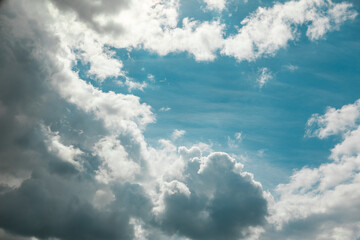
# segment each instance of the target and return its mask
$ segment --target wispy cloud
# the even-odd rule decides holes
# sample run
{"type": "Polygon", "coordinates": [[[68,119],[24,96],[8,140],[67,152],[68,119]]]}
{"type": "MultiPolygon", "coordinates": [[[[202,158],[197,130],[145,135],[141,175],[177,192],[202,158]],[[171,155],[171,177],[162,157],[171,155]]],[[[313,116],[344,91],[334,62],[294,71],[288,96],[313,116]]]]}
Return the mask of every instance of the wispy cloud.
{"type": "Polygon", "coordinates": [[[169,107],[162,107],[158,110],[161,112],[166,112],[171,110],[171,108],[169,107]]]}
{"type": "Polygon", "coordinates": [[[273,76],[271,72],[268,68],[265,67],[258,70],[258,76],[256,80],[258,83],[260,88],[262,88],[269,80],[273,78],[273,76]]]}
{"type": "Polygon", "coordinates": [[[185,135],[186,131],[184,130],[175,129],[171,136],[171,138],[173,141],[178,140],[176,139],[183,137],[181,136],[185,135]]]}
{"type": "Polygon", "coordinates": [[[298,70],[299,67],[295,65],[290,64],[288,65],[283,66],[289,71],[294,72],[294,71],[298,70]]]}

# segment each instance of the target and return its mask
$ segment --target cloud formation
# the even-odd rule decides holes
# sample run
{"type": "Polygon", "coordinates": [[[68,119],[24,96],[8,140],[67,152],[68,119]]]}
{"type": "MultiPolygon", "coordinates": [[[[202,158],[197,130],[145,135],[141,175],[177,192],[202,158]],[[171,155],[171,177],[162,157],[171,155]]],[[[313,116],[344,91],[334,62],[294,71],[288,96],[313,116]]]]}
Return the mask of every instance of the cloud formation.
{"type": "Polygon", "coordinates": [[[272,215],[269,220],[277,226],[278,233],[271,235],[269,239],[275,238],[280,239],[328,239],[357,239],[360,235],[360,218],[358,214],[360,207],[358,199],[360,195],[359,186],[360,177],[359,173],[360,165],[360,150],[359,146],[360,138],[359,122],[354,122],[354,116],[360,113],[358,107],[359,100],[352,104],[346,105],[339,109],[329,108],[324,115],[315,115],[308,121],[312,124],[316,122],[319,123],[318,128],[313,130],[320,139],[330,135],[342,135],[342,141],[331,149],[330,162],[322,164],[317,168],[311,168],[305,167],[292,175],[289,184],[282,184],[277,187],[277,191],[281,199],[272,206],[272,215]]]}
{"type": "MultiPolygon", "coordinates": [[[[84,23],[95,31],[102,30],[101,34],[95,42],[83,41],[84,47],[82,56],[86,62],[92,61],[93,74],[98,74],[101,79],[109,75],[121,75],[121,63],[110,58],[112,52],[95,46],[107,43],[116,48],[142,48],[162,55],[166,55],[172,52],[188,52],[198,61],[211,61],[215,59],[218,51],[223,55],[231,56],[240,61],[252,61],[260,57],[274,55],[279,49],[287,47],[289,41],[296,41],[299,37],[299,28],[303,26],[307,28],[306,35],[310,40],[317,40],[324,37],[326,33],[338,29],[344,22],[355,18],[357,14],[350,3],[343,2],[337,3],[327,0],[310,0],[290,1],[283,3],[276,3],[271,7],[264,8],[260,7],[241,22],[238,32],[229,36],[225,37],[225,26],[219,19],[202,22],[188,18],[179,19],[179,10],[180,4],[179,0],[163,1],[146,1],[134,0],[125,2],[117,0],[113,8],[109,9],[108,4],[95,3],[86,5],[82,0],[76,3],[53,0],[54,4],[67,12],[66,17],[62,17],[63,23],[68,22],[70,31],[74,33],[81,31],[82,26],[70,26],[74,21],[84,23]],[[105,72],[100,61],[107,61],[109,66],[114,65],[113,71],[105,72]],[[120,31],[114,31],[115,25],[120,31]],[[90,53],[89,49],[93,49],[90,53]]],[[[206,1],[208,8],[222,10],[225,6],[225,1],[206,1]]]]}
{"type": "MultiPolygon", "coordinates": [[[[73,68],[77,61],[90,65],[87,73],[101,83],[108,78],[125,77],[124,85],[130,89],[142,89],[146,86],[132,81],[126,75],[122,61],[116,58],[114,48],[140,48],[163,55],[173,52],[188,52],[198,61],[210,61],[216,59],[218,53],[242,60],[252,61],[261,56],[274,54],[291,40],[296,40],[298,26],[307,25],[307,38],[314,40],[339,27],[343,22],[356,16],[351,4],[304,0],[276,4],[268,8],[260,8],[244,20],[237,33],[224,38],[224,25],[220,20],[200,21],[188,18],[179,19],[179,1],[102,1],[34,1],[16,0],[5,2],[0,11],[1,24],[0,33],[0,129],[0,229],[0,236],[21,239],[29,237],[71,239],[168,239],[172,237],[198,239],[257,239],[273,225],[279,227],[262,235],[284,237],[297,235],[293,223],[301,223],[307,235],[297,237],[301,239],[315,237],[326,239],[346,236],[350,239],[359,235],[359,219],[350,214],[359,207],[356,201],[358,197],[359,143],[358,102],[337,110],[331,109],[324,115],[313,115],[308,126],[320,125],[308,134],[322,138],[340,133],[344,140],[332,149],[331,162],[314,169],[305,168],[295,173],[288,184],[279,185],[280,200],[276,203],[249,172],[243,171],[243,165],[225,153],[213,151],[208,145],[201,143],[190,147],[176,146],[170,140],[160,139],[158,147],[150,146],[143,135],[144,129],[156,120],[151,107],[135,95],[103,91],[80,77],[73,68]],[[346,205],[340,204],[349,200],[350,192],[353,199],[346,205]]],[[[207,1],[209,7],[221,10],[225,5],[225,1],[207,1]]],[[[270,77],[265,67],[261,72],[259,83],[262,87],[270,77]]],[[[176,129],[171,140],[181,137],[186,131],[176,129]]],[[[237,142],[241,141],[241,133],[236,133],[237,142]]]]}
{"type": "Polygon", "coordinates": [[[256,80],[258,83],[260,88],[262,88],[269,80],[273,78],[272,74],[269,70],[269,69],[265,67],[258,70],[258,78],[256,80]]]}
{"type": "MultiPolygon", "coordinates": [[[[150,107],[134,95],[102,91],[79,77],[78,73],[73,70],[74,63],[79,59],[90,64],[90,73],[98,76],[100,80],[118,74],[103,68],[91,67],[96,62],[113,66],[112,54],[107,54],[104,40],[98,34],[93,23],[77,22],[78,17],[82,22],[98,14],[95,10],[87,15],[77,14],[70,25],[67,16],[78,9],[72,3],[58,8],[47,1],[42,1],[30,3],[26,1],[8,1],[1,10],[2,31],[1,48],[2,76],[0,106],[2,134],[1,139],[1,158],[0,227],[9,235],[40,238],[79,239],[167,239],[172,236],[208,239],[211,235],[215,238],[225,236],[229,239],[248,236],[251,228],[264,224],[267,213],[266,195],[251,174],[242,171],[242,166],[225,153],[217,153],[201,144],[192,148],[178,147],[166,140],[161,140],[161,147],[157,148],[148,145],[142,131],[155,120],[150,107]],[[176,212],[184,215],[175,217],[176,212]],[[100,61],[97,55],[104,58],[100,61]],[[191,222],[199,224],[191,226],[191,222]]],[[[178,131],[177,138],[185,132],[178,131]]],[[[113,60],[119,64],[121,60],[113,60]]]]}
{"type": "Polygon", "coordinates": [[[204,1],[206,4],[208,9],[212,10],[216,10],[221,11],[225,8],[226,2],[226,0],[204,0],[204,1]]]}

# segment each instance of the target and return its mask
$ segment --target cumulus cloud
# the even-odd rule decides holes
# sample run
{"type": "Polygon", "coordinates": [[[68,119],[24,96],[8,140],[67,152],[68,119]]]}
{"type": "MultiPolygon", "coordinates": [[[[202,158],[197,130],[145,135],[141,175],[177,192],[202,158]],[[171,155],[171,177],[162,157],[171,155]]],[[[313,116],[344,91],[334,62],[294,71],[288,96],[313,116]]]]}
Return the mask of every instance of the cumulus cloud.
{"type": "Polygon", "coordinates": [[[341,108],[337,109],[329,107],[324,115],[315,114],[308,120],[307,125],[306,136],[314,136],[318,137],[322,139],[327,137],[333,135],[341,134],[342,135],[347,133],[357,127],[359,123],[360,119],[360,99],[353,104],[345,105],[341,108]]]}
{"type": "MultiPolygon", "coordinates": [[[[89,74],[95,75],[101,81],[108,77],[119,75],[122,68],[120,60],[115,60],[106,47],[111,41],[99,35],[99,23],[94,20],[101,15],[97,6],[91,6],[91,12],[84,12],[82,3],[58,2],[52,4],[47,1],[28,2],[19,0],[6,2],[1,12],[2,21],[0,54],[1,66],[0,110],[2,131],[0,153],[1,157],[0,220],[1,236],[16,235],[27,237],[69,239],[168,239],[176,234],[179,238],[208,239],[224,236],[231,238],[246,237],[253,232],[253,228],[264,224],[267,213],[267,200],[260,184],[255,181],[250,173],[242,171],[242,166],[225,153],[215,153],[207,144],[199,144],[190,148],[178,147],[166,140],[162,140],[159,149],[148,145],[143,134],[146,125],[155,121],[151,107],[134,95],[102,91],[84,80],[73,69],[74,63],[79,59],[90,64],[89,74]],[[108,64],[117,70],[102,68],[101,64],[108,64]]],[[[191,31],[201,39],[212,23],[196,23],[188,21],[188,26],[176,33],[181,35],[183,31],[191,31]]],[[[198,49],[189,43],[186,47],[197,53],[199,58],[214,57],[204,49],[198,49]]],[[[176,138],[184,134],[184,130],[177,130],[176,138]]],[[[109,9],[103,13],[113,14],[113,10],[109,9]]]]}
{"type": "Polygon", "coordinates": [[[259,183],[255,182],[251,174],[242,171],[242,165],[237,162],[225,153],[213,153],[207,156],[202,156],[201,150],[195,147],[190,149],[180,147],[179,151],[182,158],[187,160],[187,164],[184,168],[184,178],[178,180],[165,183],[162,192],[159,205],[157,209],[156,215],[163,229],[167,232],[172,234],[177,233],[190,237],[192,239],[218,239],[220,238],[231,239],[246,237],[249,227],[261,226],[265,221],[265,217],[267,214],[267,201],[259,183]]]}
{"type": "MultiPolygon", "coordinates": [[[[315,169],[304,168],[293,175],[290,183],[277,187],[281,198],[268,209],[272,199],[250,173],[243,171],[243,166],[227,154],[213,151],[209,145],[200,143],[188,148],[175,146],[171,141],[162,139],[158,148],[150,146],[142,133],[147,125],[156,121],[150,106],[134,95],[103,91],[82,79],[73,69],[77,60],[89,65],[88,74],[101,82],[108,78],[122,76],[129,90],[146,88],[144,83],[133,82],[126,75],[122,61],[115,57],[113,48],[141,48],[163,55],[173,52],[188,52],[198,61],[214,60],[218,51],[239,60],[253,60],[261,56],[274,54],[278,49],[285,47],[288,41],[296,39],[297,27],[306,24],[308,37],[313,40],[323,37],[326,32],[333,30],[356,15],[349,4],[305,0],[277,3],[272,7],[259,9],[243,21],[238,33],[225,38],[223,33],[225,26],[220,20],[200,21],[188,18],[179,19],[179,2],[175,0],[167,1],[93,1],[35,1],[15,0],[5,2],[1,8],[0,85],[0,229],[0,235],[11,239],[13,234],[23,237],[74,239],[166,239],[172,237],[199,239],[257,239],[264,231],[267,217],[283,231],[291,231],[292,222],[321,219],[316,224],[303,225],[311,229],[307,233],[327,239],[341,235],[351,237],[359,235],[358,218],[350,213],[357,209],[359,148],[357,144],[359,135],[356,104],[336,110],[331,110],[323,116],[315,115],[308,125],[317,124],[321,126],[312,133],[320,138],[341,133],[344,139],[331,151],[334,161],[315,169]]],[[[272,74],[264,67],[260,72],[259,83],[262,87],[272,74]]],[[[220,10],[225,6],[225,1],[207,1],[208,5],[220,10]]],[[[171,139],[175,140],[185,134],[185,130],[175,130],[171,139]]],[[[237,142],[241,141],[241,133],[234,136],[237,142]]]]}
{"type": "Polygon", "coordinates": [[[72,145],[67,146],[62,143],[59,134],[59,132],[52,132],[49,127],[42,126],[43,131],[45,135],[45,142],[47,146],[49,152],[54,154],[60,159],[71,164],[76,168],[79,170],[83,169],[82,163],[80,158],[83,153],[80,149],[76,148],[72,145]]]}
{"type": "MultiPolygon", "coordinates": [[[[113,8],[109,9],[108,4],[101,4],[103,1],[86,5],[84,1],[76,3],[53,0],[54,4],[62,10],[67,10],[68,14],[62,21],[71,23],[75,21],[84,23],[95,31],[102,30],[101,36],[89,46],[87,42],[83,41],[87,46],[82,48],[85,52],[82,56],[85,61],[91,61],[95,62],[92,72],[102,78],[107,77],[100,64],[103,60],[115,66],[107,75],[122,75],[121,69],[122,65],[120,61],[111,59],[111,51],[94,46],[106,42],[117,48],[142,48],[164,55],[174,52],[188,52],[198,61],[210,61],[215,59],[218,51],[224,55],[235,57],[239,61],[252,61],[262,56],[273,55],[280,49],[286,47],[289,41],[295,41],[300,33],[299,28],[304,25],[307,29],[306,36],[311,40],[316,40],[324,37],[327,32],[338,29],[345,21],[356,18],[357,13],[348,2],[335,3],[328,0],[310,0],[290,1],[283,3],[277,3],[273,6],[265,8],[260,7],[242,21],[238,32],[227,37],[223,36],[226,26],[217,19],[203,22],[187,18],[179,19],[179,8],[180,4],[178,0],[141,1],[137,0],[115,2],[113,8]],[[93,49],[90,53],[87,49],[93,49]],[[179,23],[183,27],[178,27],[179,23]]],[[[207,8],[223,10],[227,2],[223,0],[206,0],[207,8]]],[[[75,25],[68,30],[74,31],[75,25]]]]}
{"type": "Polygon", "coordinates": [[[358,199],[360,195],[359,186],[360,177],[359,173],[360,165],[360,150],[359,146],[360,138],[359,123],[353,123],[354,110],[360,112],[357,101],[353,104],[346,105],[339,109],[329,108],[327,112],[323,115],[316,115],[311,118],[319,121],[319,128],[314,131],[320,139],[335,133],[339,134],[346,132],[341,143],[337,144],[331,151],[330,162],[322,164],[317,168],[310,168],[306,167],[294,173],[291,177],[290,183],[286,184],[282,184],[276,187],[281,199],[272,206],[273,213],[269,220],[277,226],[278,233],[271,237],[279,239],[356,239],[360,237],[360,219],[358,214],[360,207],[358,199]]]}
{"type": "Polygon", "coordinates": [[[116,0],[106,1],[102,0],[94,2],[89,2],[85,0],[76,1],[66,0],[52,0],[56,5],[59,9],[71,12],[71,13],[75,14],[78,19],[84,22],[91,27],[101,32],[108,31],[113,31],[118,32],[122,30],[122,28],[120,25],[113,22],[108,22],[104,24],[99,18],[107,16],[115,16],[119,12],[129,6],[129,1],[119,0],[121,1],[116,0]]]}
{"type": "Polygon", "coordinates": [[[131,159],[119,140],[114,136],[108,136],[101,139],[95,144],[93,154],[99,156],[102,161],[102,163],[97,172],[96,178],[100,181],[107,183],[111,180],[117,180],[117,179],[130,181],[134,179],[134,175],[139,173],[140,167],[136,162],[131,159]]]}
{"type": "Polygon", "coordinates": [[[316,1],[312,0],[302,0],[298,1],[290,1],[283,3],[277,3],[272,7],[265,8],[259,7],[256,11],[241,22],[242,26],[237,33],[225,39],[221,54],[232,56],[240,61],[245,60],[251,61],[264,55],[273,55],[281,48],[286,47],[289,41],[296,40],[299,33],[298,28],[303,25],[307,26],[306,36],[311,40],[315,40],[321,38],[328,32],[337,29],[342,22],[349,19],[354,19],[358,13],[351,9],[352,4],[347,3],[335,3],[325,0],[316,1]]]}
{"type": "Polygon", "coordinates": [[[226,0],[204,0],[204,1],[206,4],[208,9],[213,10],[217,10],[221,11],[225,8],[226,2],[226,0]]]}

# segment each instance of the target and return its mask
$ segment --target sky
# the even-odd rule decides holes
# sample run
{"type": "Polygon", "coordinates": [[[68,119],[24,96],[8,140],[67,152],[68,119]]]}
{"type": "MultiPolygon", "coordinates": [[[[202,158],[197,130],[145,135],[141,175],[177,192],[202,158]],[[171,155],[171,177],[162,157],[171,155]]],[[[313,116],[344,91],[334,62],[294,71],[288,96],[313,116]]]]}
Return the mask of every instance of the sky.
{"type": "Polygon", "coordinates": [[[290,0],[286,1],[230,0],[33,0],[4,0],[0,5],[0,239],[13,240],[69,239],[190,240],[304,240],[360,240],[360,3],[355,0],[290,0]]]}

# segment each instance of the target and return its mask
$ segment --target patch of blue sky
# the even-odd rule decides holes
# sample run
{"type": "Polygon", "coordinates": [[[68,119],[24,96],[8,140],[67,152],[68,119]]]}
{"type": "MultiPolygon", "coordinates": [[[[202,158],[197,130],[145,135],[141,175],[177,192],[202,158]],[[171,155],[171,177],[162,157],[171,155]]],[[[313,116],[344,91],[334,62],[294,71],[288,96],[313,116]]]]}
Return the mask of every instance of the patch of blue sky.
{"type": "MultiPolygon", "coordinates": [[[[116,57],[122,60],[127,76],[138,82],[147,82],[149,86],[142,91],[135,90],[131,92],[140,97],[142,101],[150,105],[157,118],[156,123],[149,125],[144,134],[150,144],[157,145],[157,140],[167,136],[169,140],[174,129],[183,129],[187,134],[175,141],[179,144],[189,145],[201,141],[212,145],[214,150],[230,152],[238,156],[242,155],[246,160],[244,168],[255,174],[255,178],[261,181],[266,189],[271,189],[290,175],[294,169],[299,169],[305,166],[315,167],[327,161],[331,149],[339,139],[332,137],[322,140],[304,137],[306,123],[313,113],[324,113],[327,106],[339,107],[353,102],[359,98],[360,54],[360,21],[357,17],[354,21],[346,23],[337,31],[328,33],[325,39],[310,41],[305,35],[305,27],[300,28],[301,34],[296,42],[289,42],[288,47],[280,50],[273,56],[260,58],[253,62],[238,62],[233,58],[218,55],[213,62],[196,62],[192,56],[186,53],[172,53],[166,56],[162,56],[139,49],[134,49],[129,52],[125,49],[116,49],[116,57]],[[261,88],[256,80],[260,69],[265,67],[271,72],[272,78],[261,88]],[[228,145],[229,139],[234,140],[235,132],[242,132],[243,141],[228,145]],[[161,108],[169,108],[169,111],[160,111],[161,108]],[[151,74],[155,79],[148,79],[151,74]],[[275,176],[274,171],[279,172],[275,176]]],[[[126,88],[117,83],[117,78],[107,79],[100,84],[87,75],[88,66],[78,62],[75,67],[79,70],[80,76],[103,90],[127,93],[126,88]]],[[[241,7],[256,7],[250,3],[239,6],[238,12],[243,11],[240,21],[249,10],[241,7]]],[[[227,25],[233,25],[236,18],[235,14],[223,18],[227,25]]],[[[184,8],[198,9],[187,4],[184,8]]],[[[355,4],[356,11],[360,11],[359,4],[355,4]]],[[[193,12],[197,20],[200,13],[193,12]]],[[[196,0],[194,4],[200,4],[196,0]]],[[[188,9],[187,14],[191,15],[188,9]]]]}

